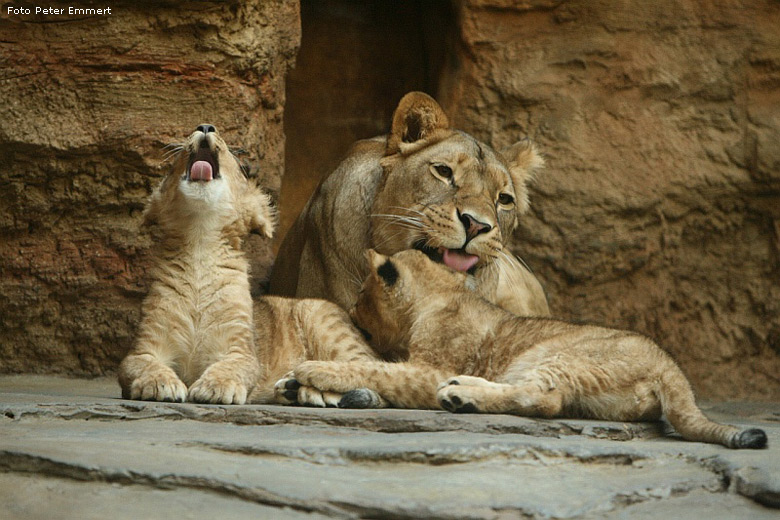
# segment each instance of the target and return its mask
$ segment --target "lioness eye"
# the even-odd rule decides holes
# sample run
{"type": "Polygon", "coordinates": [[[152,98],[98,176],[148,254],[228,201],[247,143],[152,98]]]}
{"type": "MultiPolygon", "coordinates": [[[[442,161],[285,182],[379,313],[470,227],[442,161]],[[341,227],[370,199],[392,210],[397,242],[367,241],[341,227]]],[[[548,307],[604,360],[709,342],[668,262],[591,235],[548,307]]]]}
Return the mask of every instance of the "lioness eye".
{"type": "Polygon", "coordinates": [[[442,164],[435,164],[434,167],[440,176],[446,179],[450,179],[453,175],[453,171],[449,166],[442,164]]]}
{"type": "Polygon", "coordinates": [[[501,193],[498,198],[498,202],[502,205],[512,205],[514,202],[514,198],[512,195],[505,193],[501,193]]]}

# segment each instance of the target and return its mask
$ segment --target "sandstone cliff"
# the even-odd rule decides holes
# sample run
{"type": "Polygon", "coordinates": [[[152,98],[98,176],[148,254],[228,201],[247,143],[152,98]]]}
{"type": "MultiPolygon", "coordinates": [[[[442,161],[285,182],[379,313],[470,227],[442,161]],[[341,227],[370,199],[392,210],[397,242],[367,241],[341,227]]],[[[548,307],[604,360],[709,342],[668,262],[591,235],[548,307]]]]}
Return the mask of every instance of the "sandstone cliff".
{"type": "Polygon", "coordinates": [[[543,280],[555,315],[634,329],[653,336],[676,357],[702,396],[780,398],[780,82],[780,3],[768,1],[602,1],[537,1],[468,0],[459,12],[460,45],[457,64],[443,75],[439,95],[455,123],[500,148],[522,134],[529,134],[547,155],[548,169],[541,175],[532,194],[533,211],[516,236],[516,248],[543,280]]]}

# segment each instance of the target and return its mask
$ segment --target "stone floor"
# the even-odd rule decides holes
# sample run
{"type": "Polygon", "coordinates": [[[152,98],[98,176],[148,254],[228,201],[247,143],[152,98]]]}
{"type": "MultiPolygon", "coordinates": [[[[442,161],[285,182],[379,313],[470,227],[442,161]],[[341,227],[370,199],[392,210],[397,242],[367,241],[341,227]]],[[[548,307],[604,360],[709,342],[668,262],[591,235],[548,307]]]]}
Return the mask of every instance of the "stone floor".
{"type": "Polygon", "coordinates": [[[83,380],[36,376],[1,376],[0,385],[0,517],[13,519],[238,518],[614,518],[709,519],[780,518],[780,419],[780,404],[711,404],[704,409],[714,419],[763,427],[769,435],[769,449],[737,451],[664,436],[660,424],[567,420],[533,420],[519,417],[394,410],[369,411],[260,406],[227,406],[138,402],[119,399],[119,389],[113,380],[83,380]]]}

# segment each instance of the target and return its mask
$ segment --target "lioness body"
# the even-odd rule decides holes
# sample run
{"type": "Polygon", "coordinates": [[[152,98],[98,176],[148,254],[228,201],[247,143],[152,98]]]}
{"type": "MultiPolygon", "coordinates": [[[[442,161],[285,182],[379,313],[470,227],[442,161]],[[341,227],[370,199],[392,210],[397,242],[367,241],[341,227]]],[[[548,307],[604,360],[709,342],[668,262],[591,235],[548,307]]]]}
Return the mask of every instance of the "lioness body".
{"type": "Polygon", "coordinates": [[[290,296],[326,298],[349,310],[354,303],[362,280],[367,273],[363,252],[370,247],[386,254],[417,247],[453,268],[473,274],[477,291],[489,300],[517,314],[542,316],[550,314],[542,286],[531,272],[508,251],[507,245],[520,215],[527,210],[527,184],[533,173],[543,163],[530,142],[520,142],[500,154],[466,134],[450,128],[447,118],[433,99],[421,93],[410,93],[402,99],[394,115],[390,135],[357,142],[344,160],[317,188],[282,244],[271,278],[271,293],[290,296]]]}
{"type": "MultiPolygon", "coordinates": [[[[191,401],[242,405],[254,388],[250,399],[255,402],[290,402],[283,389],[274,391],[274,383],[302,361],[309,359],[340,360],[378,359],[342,309],[328,301],[266,298],[253,302],[250,294],[248,262],[242,250],[242,240],[252,231],[271,237],[275,225],[269,197],[244,177],[237,162],[212,125],[202,125],[188,139],[170,173],[153,194],[146,211],[145,222],[157,224],[160,237],[151,274],[152,284],[142,307],[142,317],[136,344],[120,366],[119,380],[124,398],[166,401],[191,401]]],[[[338,397],[310,390],[306,395],[306,402],[325,405],[338,397]]]]}
{"type": "MultiPolygon", "coordinates": [[[[696,405],[690,385],[674,361],[648,338],[631,332],[592,326],[582,326],[545,318],[520,318],[500,309],[465,288],[466,277],[435,264],[416,251],[404,251],[390,258],[370,252],[372,268],[353,313],[353,320],[372,335],[373,347],[387,355],[394,350],[403,363],[305,363],[295,370],[295,379],[304,385],[341,393],[364,387],[373,390],[395,407],[444,408],[451,411],[506,413],[543,417],[570,416],[625,421],[661,419],[662,413],[685,439],[719,443],[735,448],[754,448],[766,445],[766,436],[762,430],[743,430],[709,421],[696,405]]],[[[349,405],[356,395],[347,395],[342,405],[349,405]]]]}

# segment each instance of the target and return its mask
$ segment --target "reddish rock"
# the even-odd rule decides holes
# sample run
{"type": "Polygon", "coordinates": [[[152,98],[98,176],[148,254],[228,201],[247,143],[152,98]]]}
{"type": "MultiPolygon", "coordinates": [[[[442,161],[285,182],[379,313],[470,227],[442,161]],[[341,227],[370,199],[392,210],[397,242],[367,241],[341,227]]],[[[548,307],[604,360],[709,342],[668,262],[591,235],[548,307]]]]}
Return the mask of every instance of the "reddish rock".
{"type": "MultiPolygon", "coordinates": [[[[139,231],[141,212],[149,193],[168,169],[164,146],[186,137],[200,122],[214,123],[228,143],[247,152],[240,157],[276,196],[283,167],[284,139],[282,120],[286,72],[292,66],[300,38],[299,6],[295,1],[275,0],[257,3],[221,2],[142,4],[129,1],[113,2],[111,16],[7,16],[4,11],[0,25],[0,82],[4,95],[0,108],[0,158],[6,166],[0,208],[0,372],[61,372],[90,375],[112,371],[132,343],[147,282],[150,234],[139,231]]],[[[269,244],[255,238],[251,244],[255,274],[261,280],[272,259],[269,244]]],[[[60,8],[71,4],[55,1],[51,6],[60,8]]]]}

